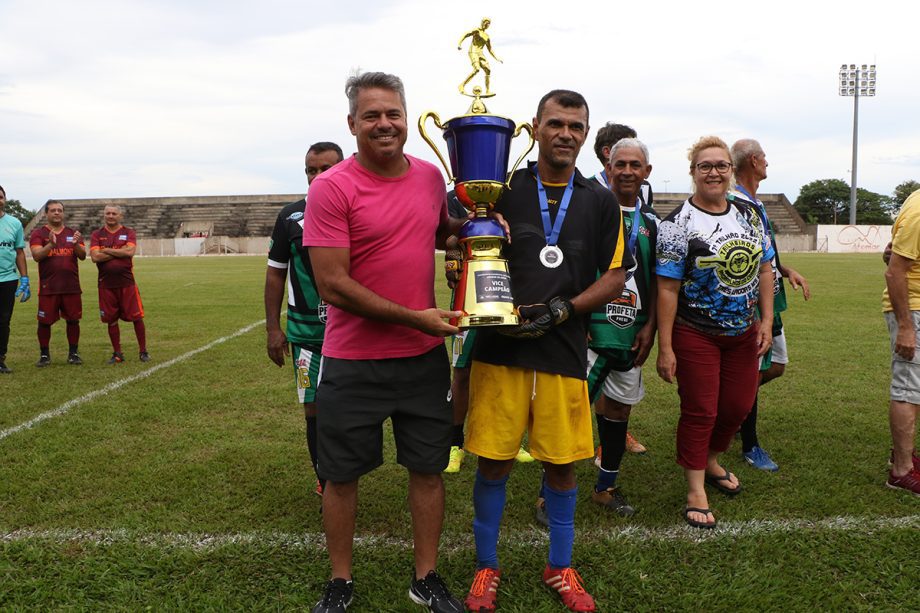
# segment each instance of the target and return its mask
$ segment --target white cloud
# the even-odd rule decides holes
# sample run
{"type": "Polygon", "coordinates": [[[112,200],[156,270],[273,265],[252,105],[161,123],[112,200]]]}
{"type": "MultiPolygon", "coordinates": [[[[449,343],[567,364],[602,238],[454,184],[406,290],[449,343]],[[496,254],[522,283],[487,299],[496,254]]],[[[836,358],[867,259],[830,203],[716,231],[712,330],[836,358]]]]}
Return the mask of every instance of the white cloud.
{"type": "MultiPolygon", "coordinates": [[[[827,6],[793,1],[719,5],[653,0],[644,3],[556,2],[365,2],[159,2],[145,1],[27,2],[20,0],[0,3],[0,20],[11,25],[0,40],[0,120],[5,130],[0,146],[0,181],[14,197],[35,208],[52,193],[59,197],[180,195],[303,191],[301,160],[306,145],[317,140],[337,140],[348,153],[355,147],[345,124],[344,79],[356,68],[391,71],[405,78],[411,117],[433,108],[445,119],[463,112],[468,104],[455,90],[470,68],[465,53],[456,50],[456,41],[485,15],[492,19],[493,48],[505,64],[493,63],[493,86],[499,95],[488,102],[491,111],[523,122],[531,118],[540,95],[555,87],[575,88],[588,98],[595,128],[610,120],[631,124],[651,148],[656,189],[684,190],[688,187],[685,150],[699,136],[715,132],[727,140],[749,136],[762,140],[771,162],[771,175],[762,189],[794,195],[802,184],[817,178],[849,178],[853,103],[836,95],[836,71],[842,61],[879,64],[879,96],[860,102],[860,186],[887,194],[903,179],[920,177],[920,125],[914,120],[920,88],[916,78],[913,27],[919,10],[913,4],[881,0],[869,9],[851,2],[827,6]]],[[[413,129],[407,151],[433,161],[434,156],[413,129]]],[[[595,171],[591,134],[579,162],[585,173],[595,171]]]]}

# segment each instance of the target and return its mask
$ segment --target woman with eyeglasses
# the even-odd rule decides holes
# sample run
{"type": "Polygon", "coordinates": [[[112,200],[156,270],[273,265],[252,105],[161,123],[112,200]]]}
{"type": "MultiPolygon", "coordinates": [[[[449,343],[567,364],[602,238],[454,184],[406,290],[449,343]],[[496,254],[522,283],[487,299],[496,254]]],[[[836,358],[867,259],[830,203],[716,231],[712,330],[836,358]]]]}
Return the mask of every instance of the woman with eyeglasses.
{"type": "Polygon", "coordinates": [[[744,203],[726,199],[733,171],[729,147],[716,136],[701,137],[689,150],[690,170],[695,192],[659,225],[657,248],[659,356],[656,364],[659,375],[668,383],[677,378],[681,409],[677,433],[677,462],[683,467],[688,486],[687,503],[682,516],[689,525],[699,528],[715,528],[716,520],[709,506],[705,484],[731,497],[742,491],[738,478],[719,463],[719,455],[726,449],[752,406],[757,389],[759,360],[772,343],[773,274],[770,262],[775,251],[757,213],[744,203]]]}

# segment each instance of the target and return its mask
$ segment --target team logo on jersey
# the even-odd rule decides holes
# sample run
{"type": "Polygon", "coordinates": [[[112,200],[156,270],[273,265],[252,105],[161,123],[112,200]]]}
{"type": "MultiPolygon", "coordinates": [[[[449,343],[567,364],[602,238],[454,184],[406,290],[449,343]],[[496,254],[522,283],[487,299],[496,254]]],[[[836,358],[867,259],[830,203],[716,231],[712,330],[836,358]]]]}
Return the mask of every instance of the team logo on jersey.
{"type": "Polygon", "coordinates": [[[65,240],[65,242],[69,243],[73,243],[74,241],[74,237],[72,236],[67,236],[65,240]]]}
{"type": "Polygon", "coordinates": [[[317,309],[318,316],[320,323],[325,325],[327,321],[328,307],[327,303],[322,300],[317,309]]]}
{"type": "Polygon", "coordinates": [[[127,240],[127,236],[125,233],[124,235],[120,235],[118,236],[118,240],[127,240]]]}
{"type": "Polygon", "coordinates": [[[296,222],[300,220],[304,217],[304,213],[302,211],[298,211],[289,215],[287,219],[292,222],[296,222]]]}
{"type": "Polygon", "coordinates": [[[606,315],[608,322],[618,327],[623,329],[631,327],[636,319],[638,308],[638,294],[634,291],[630,289],[624,289],[622,295],[618,298],[606,305],[606,315]]]}
{"type": "Polygon", "coordinates": [[[721,285],[720,292],[730,296],[743,294],[747,292],[751,284],[757,277],[761,262],[762,248],[753,244],[749,241],[742,239],[733,233],[726,236],[726,240],[718,246],[716,255],[701,257],[697,258],[697,266],[702,269],[713,268],[721,285]]]}

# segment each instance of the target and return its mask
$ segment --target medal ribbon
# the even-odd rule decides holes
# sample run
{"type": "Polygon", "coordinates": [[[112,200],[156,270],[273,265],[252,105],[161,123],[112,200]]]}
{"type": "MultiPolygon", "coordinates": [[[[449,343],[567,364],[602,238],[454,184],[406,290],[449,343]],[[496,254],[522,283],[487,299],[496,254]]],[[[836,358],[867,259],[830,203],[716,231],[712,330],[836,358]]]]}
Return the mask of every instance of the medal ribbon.
{"type": "Polygon", "coordinates": [[[538,193],[542,220],[547,246],[554,246],[557,244],[568,206],[572,196],[573,189],[574,171],[570,178],[564,192],[556,217],[555,222],[551,225],[548,202],[546,191],[538,172],[535,168],[538,193]]]}
{"type": "Polygon", "coordinates": [[[640,224],[640,209],[642,202],[640,198],[637,198],[632,215],[632,225],[630,235],[628,241],[628,248],[635,261],[636,253],[636,249],[638,233],[638,229],[640,224]]]}
{"type": "Polygon", "coordinates": [[[607,179],[605,170],[603,169],[594,176],[598,181],[600,183],[609,189],[610,187],[607,179]]]}

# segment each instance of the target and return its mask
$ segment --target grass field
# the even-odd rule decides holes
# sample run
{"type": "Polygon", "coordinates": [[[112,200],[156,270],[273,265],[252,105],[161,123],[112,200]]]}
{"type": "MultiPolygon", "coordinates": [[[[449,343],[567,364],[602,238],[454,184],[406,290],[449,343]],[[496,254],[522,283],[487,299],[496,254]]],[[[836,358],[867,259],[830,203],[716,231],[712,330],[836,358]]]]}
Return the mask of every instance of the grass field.
{"type": "MultiPolygon", "coordinates": [[[[35,302],[16,306],[8,363],[16,373],[0,378],[0,610],[309,610],[329,575],[321,524],[304,442],[303,414],[295,404],[291,371],[273,366],[265,356],[263,331],[262,316],[263,257],[137,259],[135,266],[145,306],[152,363],[139,364],[131,326],[121,325],[127,363],[114,367],[104,365],[111,351],[103,325],[95,318],[95,270],[84,264],[83,367],[67,366],[63,325],[55,325],[50,368],[36,369],[35,302]],[[27,429],[19,426],[54,409],[62,410],[27,429]]],[[[785,261],[809,277],[814,295],[808,304],[793,292],[786,321],[791,360],[785,376],[761,390],[760,439],[782,468],[775,474],[760,473],[743,464],[737,444],[724,458],[746,487],[737,500],[710,495],[721,527],[710,535],[691,530],[679,519],[686,488],[674,458],[677,394],[647,369],[648,397],[634,411],[630,429],[651,449],[647,455],[625,457],[620,483],[639,513],[629,520],[610,516],[587,501],[595,470],[587,461],[577,468],[582,491],[576,521],[575,563],[602,610],[920,610],[920,499],[884,488],[889,441],[887,426],[888,348],[880,306],[883,266],[878,255],[787,254],[785,261]]],[[[404,471],[393,463],[391,448],[387,464],[362,480],[359,506],[355,612],[420,610],[405,597],[412,564],[404,471]]],[[[499,553],[506,576],[500,592],[501,612],[564,611],[538,578],[545,562],[546,536],[532,521],[532,506],[540,478],[538,466],[518,465],[511,477],[499,553]]],[[[447,476],[447,509],[440,570],[456,594],[464,595],[474,570],[471,491],[475,462],[469,456],[460,475],[447,476]]]]}

